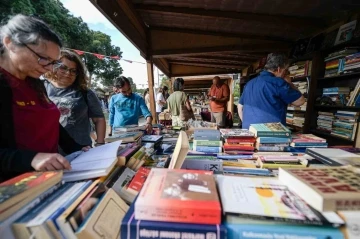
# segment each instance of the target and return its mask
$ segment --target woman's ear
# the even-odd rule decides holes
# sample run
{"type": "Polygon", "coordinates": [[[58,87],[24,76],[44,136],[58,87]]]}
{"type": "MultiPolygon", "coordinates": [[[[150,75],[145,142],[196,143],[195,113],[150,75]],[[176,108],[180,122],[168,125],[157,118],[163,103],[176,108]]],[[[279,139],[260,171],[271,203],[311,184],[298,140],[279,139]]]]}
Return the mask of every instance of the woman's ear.
{"type": "Polygon", "coordinates": [[[10,37],[7,36],[3,38],[3,43],[4,47],[8,49],[9,50],[13,51],[14,49],[14,44],[12,42],[10,37]]]}

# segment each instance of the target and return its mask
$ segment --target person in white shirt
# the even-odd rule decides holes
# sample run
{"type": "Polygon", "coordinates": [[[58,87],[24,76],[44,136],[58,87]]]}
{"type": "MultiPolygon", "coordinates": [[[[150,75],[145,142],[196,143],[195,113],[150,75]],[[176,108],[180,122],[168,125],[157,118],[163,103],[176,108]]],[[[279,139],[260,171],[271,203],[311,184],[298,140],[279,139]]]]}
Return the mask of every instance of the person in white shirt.
{"type": "Polygon", "coordinates": [[[165,95],[168,91],[168,87],[166,86],[162,86],[164,87],[159,88],[159,90],[156,96],[156,112],[158,122],[159,120],[159,115],[162,111],[162,109],[166,103],[165,96],[165,95]]]}

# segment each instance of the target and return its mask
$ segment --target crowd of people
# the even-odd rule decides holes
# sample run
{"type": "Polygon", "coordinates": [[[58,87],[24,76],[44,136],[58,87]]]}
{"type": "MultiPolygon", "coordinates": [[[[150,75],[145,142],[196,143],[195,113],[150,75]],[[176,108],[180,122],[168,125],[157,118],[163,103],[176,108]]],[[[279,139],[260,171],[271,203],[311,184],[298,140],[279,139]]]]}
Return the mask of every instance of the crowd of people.
{"type": "MultiPolygon", "coordinates": [[[[87,69],[78,55],[68,50],[62,50],[62,43],[58,35],[44,21],[32,16],[16,15],[0,28],[0,110],[2,114],[0,121],[0,182],[25,172],[36,170],[40,171],[70,169],[70,164],[63,156],[79,150],[87,151],[91,147],[105,144],[106,122],[103,111],[104,104],[88,86],[87,69]],[[90,135],[93,123],[96,137],[94,146],[90,135]]],[[[286,108],[289,103],[300,107],[304,102],[304,98],[285,75],[288,64],[286,57],[278,54],[270,54],[264,72],[247,84],[239,101],[238,109],[239,115],[243,122],[243,128],[248,128],[251,123],[280,122],[285,123],[286,108]]],[[[114,92],[109,102],[109,124],[111,129],[139,123],[139,117],[143,116],[146,121],[146,131],[151,134],[153,118],[159,119],[159,114],[165,110],[171,113],[173,126],[183,126],[191,116],[192,110],[188,95],[184,91],[184,79],[178,78],[174,80],[171,95],[167,86],[160,87],[156,95],[156,116],[150,113],[150,100],[149,89],[146,90],[143,96],[133,93],[129,81],[126,77],[120,76],[115,80],[113,88],[114,92]]],[[[229,87],[216,75],[207,96],[211,113],[211,121],[216,123],[219,127],[224,127],[230,93],[229,87]]],[[[205,100],[205,95],[196,100],[203,104],[205,100]]]]}

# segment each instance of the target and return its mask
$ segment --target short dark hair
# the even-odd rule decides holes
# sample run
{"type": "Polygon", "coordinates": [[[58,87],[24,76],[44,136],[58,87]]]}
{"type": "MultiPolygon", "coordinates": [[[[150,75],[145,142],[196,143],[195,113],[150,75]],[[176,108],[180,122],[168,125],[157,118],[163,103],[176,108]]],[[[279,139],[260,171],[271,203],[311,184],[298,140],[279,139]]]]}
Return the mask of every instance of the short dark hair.
{"type": "Polygon", "coordinates": [[[168,87],[166,86],[164,86],[162,87],[163,91],[167,91],[168,89],[168,87]]]}
{"type": "Polygon", "coordinates": [[[38,18],[33,16],[27,16],[19,14],[10,18],[7,23],[0,27],[0,55],[4,54],[5,48],[3,45],[3,40],[5,37],[9,37],[15,45],[38,44],[40,39],[45,40],[52,42],[56,44],[61,48],[62,46],[61,39],[45,22],[38,18]]]}
{"type": "Polygon", "coordinates": [[[122,76],[119,77],[114,80],[114,87],[119,88],[121,88],[125,86],[125,84],[128,84],[130,87],[130,82],[126,77],[122,76]]]}
{"type": "Polygon", "coordinates": [[[265,66],[263,67],[267,70],[271,70],[271,71],[275,70],[279,67],[282,69],[286,68],[286,65],[287,67],[289,61],[287,57],[283,54],[279,53],[270,53],[267,57],[267,61],[265,66]]]}
{"type": "Polygon", "coordinates": [[[183,89],[184,83],[184,79],[182,78],[176,78],[173,85],[174,91],[182,91],[183,89]]]}

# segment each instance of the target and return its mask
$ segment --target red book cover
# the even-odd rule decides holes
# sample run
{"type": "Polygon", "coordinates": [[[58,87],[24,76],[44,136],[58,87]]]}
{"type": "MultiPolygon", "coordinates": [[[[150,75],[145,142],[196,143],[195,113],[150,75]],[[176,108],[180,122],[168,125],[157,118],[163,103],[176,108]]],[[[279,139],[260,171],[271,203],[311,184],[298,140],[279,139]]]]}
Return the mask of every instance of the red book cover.
{"type": "Polygon", "coordinates": [[[225,139],[225,142],[230,144],[233,143],[255,143],[256,139],[252,137],[253,138],[229,138],[225,139]]]}
{"type": "Polygon", "coordinates": [[[128,187],[128,190],[135,192],[136,194],[140,191],[144,184],[149,174],[151,169],[147,168],[141,167],[136,173],[128,187]]]}
{"type": "Polygon", "coordinates": [[[253,151],[254,149],[254,147],[252,146],[247,146],[237,145],[225,143],[223,147],[225,151],[226,150],[246,150],[253,151]]]}
{"type": "Polygon", "coordinates": [[[62,177],[62,171],[51,171],[49,172],[31,172],[23,174],[4,182],[0,184],[0,211],[2,211],[27,197],[35,197],[54,185],[60,181],[62,177]]]}
{"type": "Polygon", "coordinates": [[[156,168],[153,168],[150,173],[135,203],[135,218],[138,220],[146,220],[171,222],[190,223],[213,224],[221,224],[221,208],[214,177],[211,171],[187,170],[176,169],[172,170],[156,168]]]}

